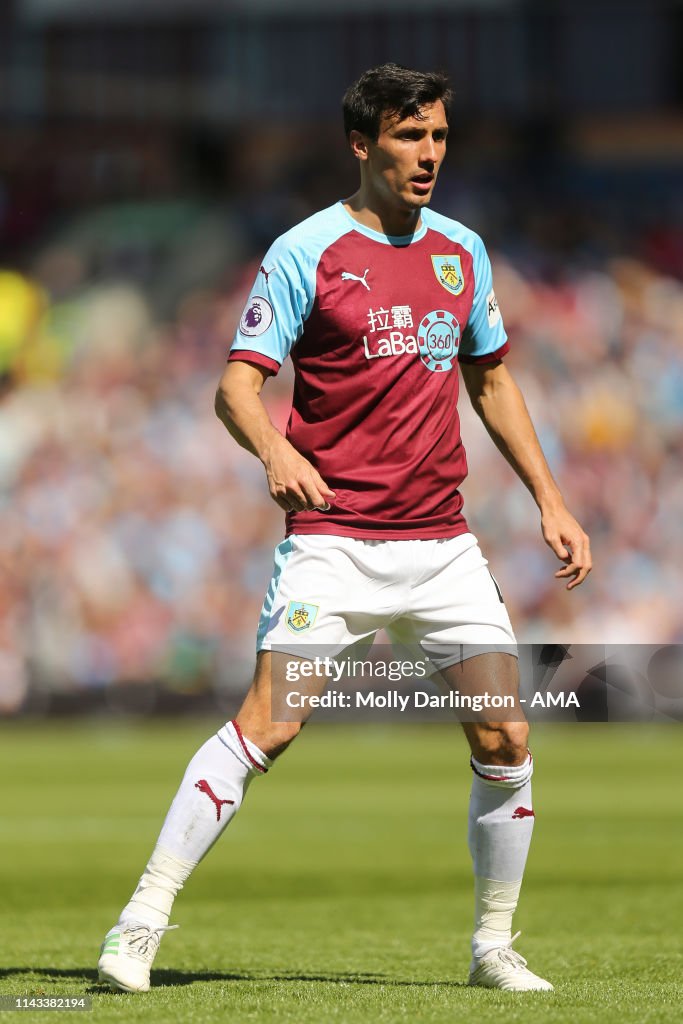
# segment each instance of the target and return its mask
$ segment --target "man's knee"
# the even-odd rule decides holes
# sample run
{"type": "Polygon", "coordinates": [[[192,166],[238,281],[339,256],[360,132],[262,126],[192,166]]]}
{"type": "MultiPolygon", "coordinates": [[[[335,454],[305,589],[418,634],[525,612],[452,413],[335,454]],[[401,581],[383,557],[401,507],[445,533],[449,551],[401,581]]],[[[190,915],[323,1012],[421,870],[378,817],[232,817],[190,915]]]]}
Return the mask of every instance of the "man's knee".
{"type": "Polygon", "coordinates": [[[244,735],[259,747],[262,752],[270,759],[275,759],[286,749],[299,733],[303,723],[299,722],[272,722],[268,715],[256,713],[254,707],[246,709],[244,707],[237,717],[237,721],[244,735]]]}
{"type": "Polygon", "coordinates": [[[528,745],[529,727],[526,722],[507,722],[478,728],[474,740],[471,744],[474,756],[482,764],[521,765],[528,755],[528,745]]]}
{"type": "Polygon", "coordinates": [[[268,756],[274,758],[284,751],[289,745],[298,735],[302,728],[304,723],[298,722],[285,722],[269,723],[267,731],[268,735],[267,743],[269,750],[268,756]]]}

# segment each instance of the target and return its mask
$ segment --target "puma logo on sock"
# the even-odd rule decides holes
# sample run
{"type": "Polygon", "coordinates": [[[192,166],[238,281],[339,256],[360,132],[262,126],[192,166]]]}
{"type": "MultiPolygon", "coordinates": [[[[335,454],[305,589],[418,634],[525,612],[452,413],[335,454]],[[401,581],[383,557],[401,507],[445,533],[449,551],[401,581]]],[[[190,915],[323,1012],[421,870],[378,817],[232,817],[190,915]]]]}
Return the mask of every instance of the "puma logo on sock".
{"type": "Polygon", "coordinates": [[[518,806],[515,810],[512,816],[513,819],[519,819],[527,817],[535,817],[535,813],[532,809],[528,809],[522,806],[518,806]]]}
{"type": "Polygon", "coordinates": [[[234,805],[234,800],[221,800],[215,795],[208,782],[204,778],[195,784],[195,788],[204,793],[212,800],[216,808],[217,821],[220,821],[222,809],[222,805],[234,805]]]}

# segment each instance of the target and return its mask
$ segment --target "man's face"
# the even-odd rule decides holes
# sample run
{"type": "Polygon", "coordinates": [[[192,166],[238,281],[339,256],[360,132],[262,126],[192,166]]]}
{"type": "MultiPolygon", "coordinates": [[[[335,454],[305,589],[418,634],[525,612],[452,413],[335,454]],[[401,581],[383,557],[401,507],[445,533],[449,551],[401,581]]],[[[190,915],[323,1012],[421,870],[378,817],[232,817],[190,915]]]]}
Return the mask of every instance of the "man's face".
{"type": "MultiPolygon", "coordinates": [[[[445,154],[448,129],[443,103],[439,101],[421,108],[422,117],[410,117],[400,120],[395,117],[383,117],[377,142],[362,137],[365,143],[364,158],[367,171],[374,189],[384,197],[412,209],[421,208],[429,203],[439,169],[445,154]]],[[[356,155],[363,157],[357,149],[356,155]]]]}

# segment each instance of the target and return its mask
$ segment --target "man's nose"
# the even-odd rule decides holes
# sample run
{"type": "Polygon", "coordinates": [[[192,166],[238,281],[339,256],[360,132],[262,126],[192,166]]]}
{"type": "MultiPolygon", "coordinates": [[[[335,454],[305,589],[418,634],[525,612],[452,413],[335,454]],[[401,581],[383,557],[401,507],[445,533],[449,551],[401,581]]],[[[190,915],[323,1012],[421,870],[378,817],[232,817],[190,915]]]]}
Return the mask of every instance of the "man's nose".
{"type": "Polygon", "coordinates": [[[429,163],[433,164],[436,163],[438,158],[436,145],[433,139],[429,138],[429,139],[424,140],[423,146],[420,153],[420,163],[429,163]]]}

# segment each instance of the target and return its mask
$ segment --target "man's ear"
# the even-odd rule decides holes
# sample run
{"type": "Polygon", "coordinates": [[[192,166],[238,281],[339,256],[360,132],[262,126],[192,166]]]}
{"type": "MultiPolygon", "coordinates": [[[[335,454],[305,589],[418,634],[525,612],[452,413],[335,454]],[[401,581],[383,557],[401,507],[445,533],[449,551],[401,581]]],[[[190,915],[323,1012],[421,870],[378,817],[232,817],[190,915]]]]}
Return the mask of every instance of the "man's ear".
{"type": "Polygon", "coordinates": [[[353,155],[359,160],[364,161],[368,159],[368,150],[367,139],[365,135],[359,131],[354,129],[350,133],[349,138],[349,142],[353,155]]]}

